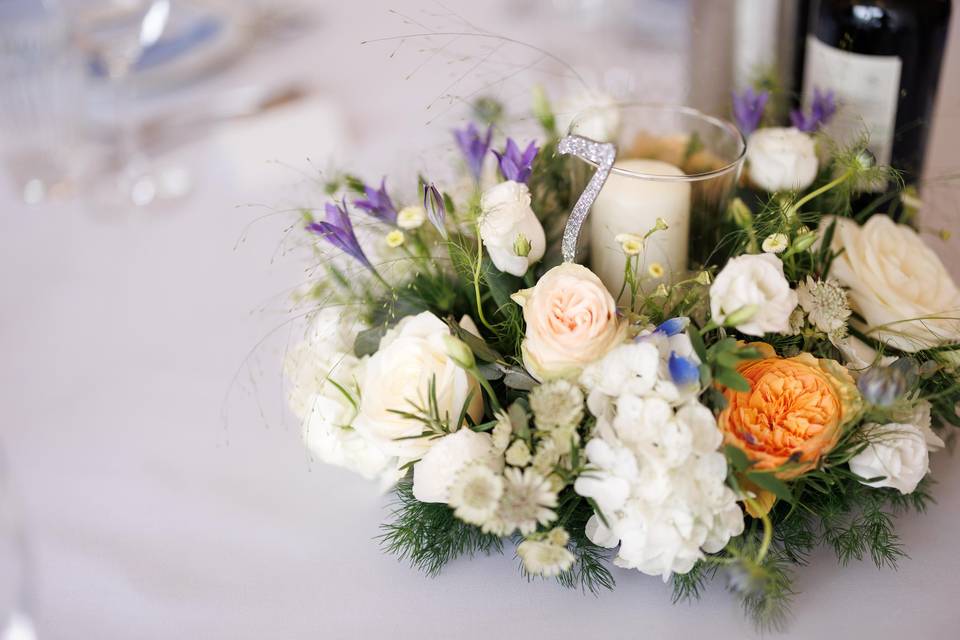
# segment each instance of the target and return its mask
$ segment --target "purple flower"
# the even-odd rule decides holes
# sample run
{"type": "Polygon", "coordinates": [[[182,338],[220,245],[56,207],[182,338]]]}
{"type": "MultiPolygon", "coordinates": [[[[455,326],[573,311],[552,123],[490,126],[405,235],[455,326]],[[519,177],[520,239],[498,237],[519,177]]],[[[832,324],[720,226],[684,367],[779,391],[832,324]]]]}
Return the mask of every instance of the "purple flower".
{"type": "Polygon", "coordinates": [[[423,185],[424,193],[423,206],[427,213],[427,218],[446,240],[448,235],[445,225],[446,212],[443,197],[433,183],[423,185]]]}
{"type": "Polygon", "coordinates": [[[490,147],[492,136],[492,126],[489,125],[483,138],[474,124],[470,123],[465,129],[453,131],[454,136],[471,172],[476,180],[480,179],[483,161],[490,147]]]}
{"type": "Polygon", "coordinates": [[[364,253],[355,234],[352,223],[346,209],[346,201],[341,204],[335,204],[329,203],[325,205],[326,220],[318,222],[312,222],[305,227],[310,231],[320,236],[345,253],[351,256],[371,271],[375,271],[372,265],[364,253]]]}
{"type": "Polygon", "coordinates": [[[755,92],[752,88],[748,88],[738,95],[735,91],[732,95],[733,101],[733,114],[737,125],[746,137],[757,129],[763,116],[765,107],[769,98],[769,92],[765,91],[755,92]]]}
{"type": "Polygon", "coordinates": [[[835,93],[831,90],[822,93],[818,87],[814,87],[814,95],[810,107],[810,115],[805,114],[801,109],[794,109],[790,115],[793,126],[802,131],[810,133],[815,131],[827,123],[836,111],[835,93]]]}
{"type": "Polygon", "coordinates": [[[397,211],[385,188],[385,176],[381,182],[380,189],[374,189],[368,185],[364,185],[366,197],[365,199],[354,200],[354,205],[368,214],[387,224],[395,226],[397,219],[397,211]]]}
{"type": "Polygon", "coordinates": [[[533,161],[539,150],[534,141],[530,142],[526,148],[521,152],[518,146],[512,138],[507,138],[506,145],[503,153],[492,152],[497,156],[500,170],[506,180],[525,183],[531,174],[533,161]]]}

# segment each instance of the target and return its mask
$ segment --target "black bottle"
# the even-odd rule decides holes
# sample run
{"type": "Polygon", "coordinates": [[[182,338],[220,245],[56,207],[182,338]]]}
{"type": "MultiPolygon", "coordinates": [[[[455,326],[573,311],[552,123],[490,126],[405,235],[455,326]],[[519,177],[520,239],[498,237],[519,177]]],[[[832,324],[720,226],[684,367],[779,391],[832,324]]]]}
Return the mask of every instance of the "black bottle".
{"type": "Polygon", "coordinates": [[[925,150],[931,122],[951,10],[951,0],[817,0],[811,9],[804,59],[803,101],[808,107],[814,87],[834,90],[839,109],[825,131],[840,142],[851,141],[866,129],[870,134],[870,148],[879,161],[901,171],[907,183],[913,183],[921,177],[925,150]]]}

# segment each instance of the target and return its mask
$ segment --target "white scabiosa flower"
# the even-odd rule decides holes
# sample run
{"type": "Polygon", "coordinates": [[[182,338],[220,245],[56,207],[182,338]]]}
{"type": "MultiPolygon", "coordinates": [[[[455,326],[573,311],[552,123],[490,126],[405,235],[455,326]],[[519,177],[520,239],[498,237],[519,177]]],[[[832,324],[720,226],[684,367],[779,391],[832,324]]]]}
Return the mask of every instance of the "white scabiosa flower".
{"type": "Polygon", "coordinates": [[[468,523],[480,526],[487,526],[496,514],[500,500],[504,490],[503,477],[492,470],[489,466],[482,464],[468,465],[459,472],[449,490],[449,504],[454,510],[456,517],[468,523]]]}
{"type": "Polygon", "coordinates": [[[797,286],[797,295],[800,306],[806,314],[811,324],[828,335],[835,340],[843,338],[847,332],[847,320],[851,314],[846,293],[839,283],[833,279],[816,280],[809,276],[797,286]]]}
{"type": "Polygon", "coordinates": [[[735,317],[747,309],[754,310],[736,324],[737,330],[748,335],[761,336],[767,333],[786,333],[790,330],[789,317],[797,305],[797,293],[791,289],[785,277],[781,260],[774,255],[769,254],[751,255],[747,254],[729,260],[710,287],[711,316],[718,324],[726,321],[729,316],[735,317]]]}
{"type": "Polygon", "coordinates": [[[584,404],[584,396],[579,387],[567,380],[560,379],[540,385],[531,390],[528,398],[536,427],[542,430],[550,430],[561,427],[578,426],[583,418],[584,404]]]}
{"type": "Polygon", "coordinates": [[[912,493],[929,470],[929,461],[928,448],[922,431],[916,425],[896,423],[883,424],[869,423],[862,426],[869,443],[865,449],[850,459],[849,464],[851,471],[864,479],[863,484],[873,487],[892,487],[904,494],[912,493]],[[880,478],[867,483],[869,478],[880,478]]]}
{"type": "Polygon", "coordinates": [[[528,535],[534,532],[538,525],[547,525],[556,518],[555,508],[558,502],[557,495],[546,478],[535,470],[528,468],[524,470],[509,468],[504,471],[504,489],[496,515],[502,524],[502,535],[508,535],[518,529],[522,535],[528,535]]]}
{"type": "Polygon", "coordinates": [[[414,466],[413,496],[421,502],[449,503],[449,490],[460,470],[468,465],[476,463],[486,464],[498,472],[503,467],[503,459],[497,455],[494,449],[491,436],[486,433],[477,433],[464,426],[454,433],[438,438],[428,452],[414,466]]]}
{"type": "Polygon", "coordinates": [[[554,543],[549,540],[525,540],[518,545],[517,553],[523,563],[524,569],[531,575],[550,577],[556,576],[571,567],[575,559],[572,553],[563,546],[554,543]]]}

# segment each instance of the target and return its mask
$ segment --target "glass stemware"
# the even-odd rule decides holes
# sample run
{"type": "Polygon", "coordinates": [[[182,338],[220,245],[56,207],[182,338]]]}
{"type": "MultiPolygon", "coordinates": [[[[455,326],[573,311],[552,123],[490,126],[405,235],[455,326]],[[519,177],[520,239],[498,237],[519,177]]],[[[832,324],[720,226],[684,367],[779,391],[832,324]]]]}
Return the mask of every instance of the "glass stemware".
{"type": "Polygon", "coordinates": [[[134,90],[131,74],[146,49],[157,43],[166,28],[171,8],[170,0],[93,0],[79,6],[75,14],[74,26],[75,40],[79,48],[89,55],[109,81],[114,100],[118,138],[114,163],[117,195],[128,204],[147,206],[163,195],[158,191],[158,182],[149,160],[139,147],[138,122],[132,113],[123,113],[125,107],[131,107],[134,90]]]}

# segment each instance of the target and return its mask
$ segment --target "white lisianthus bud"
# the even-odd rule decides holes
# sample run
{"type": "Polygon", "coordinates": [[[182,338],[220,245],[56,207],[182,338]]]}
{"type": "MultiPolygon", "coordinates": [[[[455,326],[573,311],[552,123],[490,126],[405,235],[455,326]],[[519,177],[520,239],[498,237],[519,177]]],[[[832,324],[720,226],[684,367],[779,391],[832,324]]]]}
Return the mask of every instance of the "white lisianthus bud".
{"type": "Polygon", "coordinates": [[[397,225],[400,229],[407,230],[412,230],[420,227],[426,220],[426,212],[424,208],[418,205],[403,207],[397,214],[397,225]]]}
{"type": "Polygon", "coordinates": [[[798,302],[797,293],[791,289],[784,275],[783,264],[776,256],[770,254],[748,255],[732,258],[719,273],[710,289],[711,316],[715,322],[731,326],[748,335],[761,336],[768,332],[786,333],[790,330],[790,317],[798,302]],[[750,308],[756,309],[744,319],[750,308]]]}
{"type": "Polygon", "coordinates": [[[523,276],[529,268],[543,257],[546,246],[544,230],[530,205],[531,199],[529,190],[525,184],[512,181],[506,181],[493,186],[482,194],[481,201],[480,236],[487,251],[494,264],[500,271],[517,276],[523,276]],[[519,255],[514,245],[521,234],[530,246],[524,255],[519,255]]]}
{"type": "Polygon", "coordinates": [[[462,340],[452,335],[448,334],[443,337],[446,355],[460,367],[469,370],[474,368],[476,364],[474,354],[468,345],[462,340]]]}
{"type": "Polygon", "coordinates": [[[404,233],[398,229],[396,229],[391,231],[387,234],[385,239],[388,247],[393,248],[397,248],[404,244],[405,238],[404,233]]]}
{"type": "Polygon", "coordinates": [[[818,163],[814,142],[811,136],[794,128],[769,127],[759,129],[749,136],[746,156],[749,167],[749,177],[755,185],[768,192],[789,191],[798,191],[806,188],[812,184],[817,175],[818,163]]]}
{"type": "Polygon", "coordinates": [[[664,297],[664,298],[669,296],[669,290],[664,283],[660,283],[655,290],[652,295],[654,297],[664,297]]]}
{"type": "Polygon", "coordinates": [[[656,218],[654,229],[651,230],[651,233],[658,231],[668,230],[669,228],[668,223],[667,225],[666,221],[661,217],[656,218]]]}
{"type": "Polygon", "coordinates": [[[789,239],[787,235],[782,233],[774,233],[769,236],[763,241],[762,246],[763,251],[767,253],[779,254],[785,250],[789,245],[789,239]]]}

